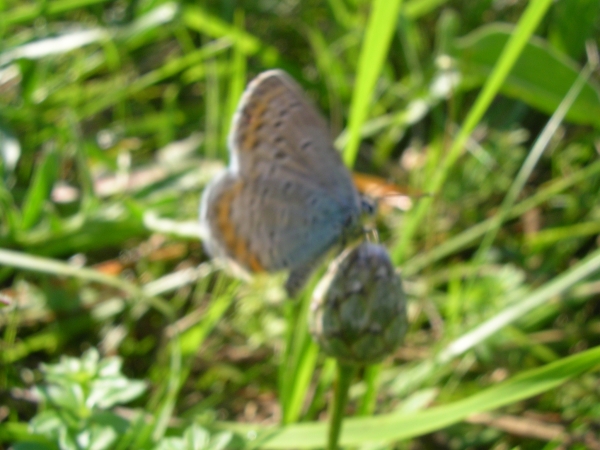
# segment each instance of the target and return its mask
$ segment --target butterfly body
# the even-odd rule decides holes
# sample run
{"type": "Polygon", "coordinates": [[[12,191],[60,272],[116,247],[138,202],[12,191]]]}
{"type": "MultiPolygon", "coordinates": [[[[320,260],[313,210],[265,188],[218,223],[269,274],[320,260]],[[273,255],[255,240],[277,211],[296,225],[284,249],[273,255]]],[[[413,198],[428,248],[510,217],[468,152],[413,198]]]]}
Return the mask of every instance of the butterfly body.
{"type": "Polygon", "coordinates": [[[292,270],[291,279],[307,271],[334,245],[360,229],[361,202],[350,175],[333,146],[326,122],[315,108],[305,97],[300,87],[284,71],[272,70],[263,73],[250,83],[235,114],[229,138],[230,166],[208,185],[202,197],[200,217],[210,235],[204,244],[211,255],[228,258],[252,272],[292,270]]]}

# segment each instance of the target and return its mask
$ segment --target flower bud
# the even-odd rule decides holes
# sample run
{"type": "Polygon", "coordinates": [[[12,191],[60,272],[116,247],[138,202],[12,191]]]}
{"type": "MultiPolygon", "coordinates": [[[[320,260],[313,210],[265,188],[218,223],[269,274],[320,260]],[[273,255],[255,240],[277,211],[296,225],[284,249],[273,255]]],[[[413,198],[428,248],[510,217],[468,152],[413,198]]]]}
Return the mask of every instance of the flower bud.
{"type": "Polygon", "coordinates": [[[331,263],[327,272],[314,290],[309,316],[309,327],[312,335],[325,352],[343,362],[364,365],[378,362],[391,353],[401,344],[407,328],[406,302],[399,275],[396,272],[384,247],[369,243],[362,243],[357,246],[346,250],[335,260],[331,263]]]}

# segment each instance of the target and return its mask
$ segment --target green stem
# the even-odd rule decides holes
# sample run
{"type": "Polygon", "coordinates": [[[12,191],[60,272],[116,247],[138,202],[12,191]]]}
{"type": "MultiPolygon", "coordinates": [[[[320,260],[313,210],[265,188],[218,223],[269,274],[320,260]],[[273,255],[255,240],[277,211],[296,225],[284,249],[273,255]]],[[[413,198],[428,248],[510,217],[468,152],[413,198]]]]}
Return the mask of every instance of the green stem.
{"type": "Polygon", "coordinates": [[[378,389],[379,376],[381,372],[382,364],[375,364],[367,367],[364,372],[363,379],[366,386],[366,390],[362,398],[358,411],[358,415],[363,416],[371,416],[375,408],[378,389]]]}
{"type": "Polygon", "coordinates": [[[339,438],[350,386],[357,370],[356,366],[344,364],[339,361],[337,363],[337,370],[338,374],[330,416],[330,424],[327,450],[336,450],[339,438]]]}

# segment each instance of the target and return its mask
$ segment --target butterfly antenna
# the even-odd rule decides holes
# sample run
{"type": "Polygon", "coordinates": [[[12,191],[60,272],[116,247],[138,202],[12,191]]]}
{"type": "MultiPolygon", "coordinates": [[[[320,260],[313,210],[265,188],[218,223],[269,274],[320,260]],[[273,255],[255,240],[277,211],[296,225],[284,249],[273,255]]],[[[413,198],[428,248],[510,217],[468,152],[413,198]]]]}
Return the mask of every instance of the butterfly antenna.
{"type": "Polygon", "coordinates": [[[366,227],[362,229],[365,236],[366,241],[370,242],[371,243],[379,244],[380,242],[379,235],[377,229],[374,227],[366,227]]]}

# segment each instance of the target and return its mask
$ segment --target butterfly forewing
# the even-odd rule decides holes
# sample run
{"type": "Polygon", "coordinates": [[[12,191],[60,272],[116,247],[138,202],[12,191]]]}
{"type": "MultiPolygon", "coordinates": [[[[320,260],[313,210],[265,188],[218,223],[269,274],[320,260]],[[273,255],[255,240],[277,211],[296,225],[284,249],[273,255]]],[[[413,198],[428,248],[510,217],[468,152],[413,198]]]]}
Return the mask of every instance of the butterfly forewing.
{"type": "Polygon", "coordinates": [[[278,169],[304,176],[313,184],[320,186],[329,196],[336,197],[341,203],[352,203],[356,201],[356,192],[350,175],[344,166],[338,153],[333,147],[332,140],[327,124],[318,111],[306,97],[298,84],[284,72],[279,70],[272,70],[259,75],[249,86],[242,99],[234,119],[229,140],[232,159],[237,159],[241,173],[246,177],[261,176],[278,169]]]}

